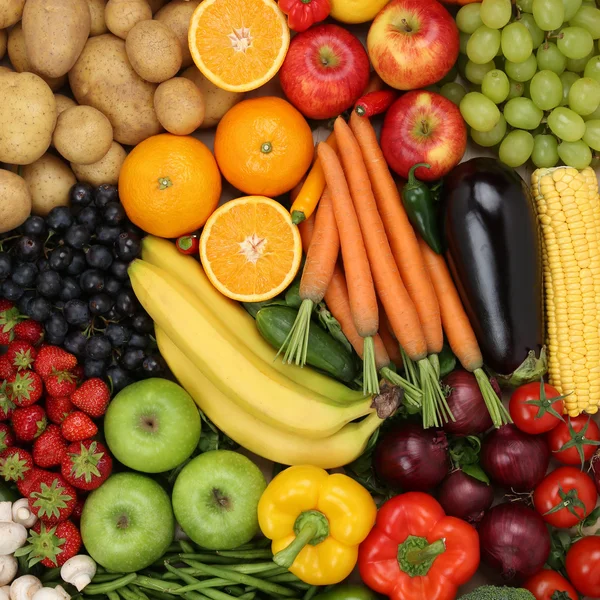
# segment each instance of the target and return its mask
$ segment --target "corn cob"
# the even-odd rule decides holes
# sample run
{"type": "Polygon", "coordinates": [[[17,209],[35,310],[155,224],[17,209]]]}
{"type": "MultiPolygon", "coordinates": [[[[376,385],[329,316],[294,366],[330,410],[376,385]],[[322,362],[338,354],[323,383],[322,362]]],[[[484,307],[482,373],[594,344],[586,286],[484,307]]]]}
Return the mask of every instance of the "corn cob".
{"type": "Polygon", "coordinates": [[[580,172],[571,167],[540,168],[532,174],[532,191],[535,201],[542,240],[542,260],[544,276],[544,289],[547,329],[547,340],[550,383],[565,395],[565,412],[574,417],[585,411],[592,414],[597,413],[600,400],[600,201],[598,194],[598,183],[595,172],[589,167],[580,172]]]}

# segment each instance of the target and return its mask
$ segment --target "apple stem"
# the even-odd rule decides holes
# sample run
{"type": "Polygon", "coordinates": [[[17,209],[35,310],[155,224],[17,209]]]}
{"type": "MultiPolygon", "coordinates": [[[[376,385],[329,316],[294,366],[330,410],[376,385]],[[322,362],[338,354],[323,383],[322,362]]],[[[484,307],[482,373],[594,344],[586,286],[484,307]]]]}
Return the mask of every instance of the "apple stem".
{"type": "Polygon", "coordinates": [[[406,19],[404,17],[401,21],[404,27],[405,31],[409,33],[413,31],[413,29],[406,19]]]}

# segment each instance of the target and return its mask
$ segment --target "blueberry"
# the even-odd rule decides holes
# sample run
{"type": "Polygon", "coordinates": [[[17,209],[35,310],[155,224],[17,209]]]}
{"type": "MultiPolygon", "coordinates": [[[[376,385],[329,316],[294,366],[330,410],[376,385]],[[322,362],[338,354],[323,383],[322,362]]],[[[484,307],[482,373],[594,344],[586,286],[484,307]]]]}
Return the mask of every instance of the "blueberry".
{"type": "Polygon", "coordinates": [[[103,291],[105,279],[103,273],[95,269],[88,269],[81,274],[79,283],[83,292],[90,295],[103,291]]]}
{"type": "Polygon", "coordinates": [[[87,183],[79,182],[71,187],[69,194],[69,198],[71,206],[81,208],[87,207],[93,200],[93,194],[94,190],[92,186],[87,183]]]}
{"type": "Polygon", "coordinates": [[[81,289],[78,284],[76,279],[72,277],[65,277],[63,280],[63,285],[60,294],[60,299],[66,302],[70,300],[77,299],[81,297],[82,293],[81,289]]]}
{"type": "Polygon", "coordinates": [[[63,313],[66,321],[69,325],[78,326],[88,326],[91,317],[87,302],[78,299],[74,299],[68,301],[65,305],[63,313]]]}
{"type": "Polygon", "coordinates": [[[50,268],[56,271],[63,271],[72,263],[74,253],[73,249],[67,246],[58,246],[50,252],[48,260],[50,268]]]}
{"type": "Polygon", "coordinates": [[[51,310],[52,308],[50,302],[46,298],[42,297],[37,297],[32,299],[29,307],[28,313],[31,318],[37,321],[42,322],[46,320],[51,314],[51,310]]]}
{"type": "Polygon", "coordinates": [[[66,232],[64,238],[66,244],[75,249],[81,249],[89,243],[91,235],[90,231],[85,224],[72,224],[66,232]]]}
{"type": "Polygon", "coordinates": [[[155,376],[164,373],[166,365],[162,358],[159,354],[155,354],[146,357],[142,364],[142,368],[145,374],[149,376],[155,376]]]}
{"type": "Polygon", "coordinates": [[[120,280],[129,280],[127,269],[128,271],[128,266],[125,262],[115,261],[111,264],[110,273],[115,277],[120,280]]]}
{"type": "Polygon", "coordinates": [[[121,232],[121,228],[119,226],[115,226],[107,224],[100,224],[96,229],[96,242],[100,244],[111,246],[115,243],[119,236],[121,232]]]}
{"type": "Polygon", "coordinates": [[[102,378],[104,377],[107,365],[105,360],[98,360],[87,358],[84,364],[84,373],[86,378],[96,378],[94,377],[102,378]]]}
{"type": "Polygon", "coordinates": [[[39,272],[41,272],[51,270],[49,264],[48,259],[44,257],[39,258],[36,263],[39,272]]]}
{"type": "Polygon", "coordinates": [[[16,304],[17,307],[20,312],[25,315],[29,315],[32,301],[36,298],[36,292],[32,290],[27,290],[19,299],[16,304]]]}
{"type": "Polygon", "coordinates": [[[131,324],[134,330],[139,333],[144,334],[151,334],[154,330],[154,325],[153,321],[149,315],[144,311],[140,311],[133,316],[131,324]]]}
{"type": "Polygon", "coordinates": [[[99,293],[91,297],[89,301],[89,309],[92,315],[101,315],[105,314],[112,308],[113,304],[113,300],[108,294],[104,293],[99,293]]]}
{"type": "Polygon", "coordinates": [[[113,261],[113,257],[111,251],[103,245],[97,245],[97,244],[90,247],[86,254],[86,260],[89,266],[104,271],[109,269],[113,261]]]}
{"type": "Polygon", "coordinates": [[[110,202],[104,207],[103,214],[103,219],[106,224],[114,226],[119,225],[124,222],[126,218],[126,214],[124,208],[120,203],[116,202],[110,202]]]}
{"type": "Polygon", "coordinates": [[[65,336],[58,335],[52,334],[46,331],[45,333],[45,337],[44,339],[46,343],[57,346],[61,346],[64,344],[65,336]]]}
{"type": "Polygon", "coordinates": [[[22,227],[22,231],[25,235],[37,237],[43,237],[47,232],[47,228],[45,220],[41,217],[32,215],[25,221],[22,227]]]}
{"type": "Polygon", "coordinates": [[[107,379],[109,380],[112,388],[113,393],[117,393],[135,381],[126,370],[118,366],[112,366],[107,369],[106,374],[107,379]]]}
{"type": "Polygon", "coordinates": [[[87,264],[84,252],[80,250],[76,250],[73,255],[73,258],[69,266],[67,267],[66,272],[67,274],[75,276],[79,275],[87,268],[87,264]]]}
{"type": "Polygon", "coordinates": [[[137,333],[134,332],[131,336],[128,345],[129,348],[133,348],[146,349],[150,344],[150,340],[148,336],[137,333]]]}
{"type": "Polygon", "coordinates": [[[16,244],[16,251],[17,255],[21,260],[28,261],[35,261],[42,256],[44,245],[40,238],[29,236],[21,236],[16,244]]]}
{"type": "Polygon", "coordinates": [[[118,202],[119,199],[118,194],[118,190],[116,186],[108,184],[103,184],[94,189],[94,202],[96,206],[102,208],[111,202],[118,202]]]}
{"type": "Polygon", "coordinates": [[[138,257],[141,250],[141,243],[139,238],[136,234],[124,232],[119,235],[115,247],[118,258],[126,262],[129,262],[138,257]]]}
{"type": "Polygon", "coordinates": [[[58,233],[63,233],[70,227],[73,222],[73,216],[69,208],[65,206],[59,206],[52,208],[46,217],[46,223],[48,227],[58,233]]]}
{"type": "Polygon", "coordinates": [[[12,278],[15,283],[23,287],[29,287],[33,285],[35,281],[36,277],[38,273],[38,269],[35,263],[22,263],[16,267],[13,273],[12,278]]]}
{"type": "Polygon", "coordinates": [[[123,315],[113,306],[103,317],[106,321],[115,322],[119,322],[123,317],[123,315]]]}
{"type": "Polygon", "coordinates": [[[111,344],[114,348],[119,348],[127,344],[131,336],[131,333],[128,328],[120,324],[114,323],[109,323],[105,329],[104,334],[109,340],[111,344]]]}
{"type": "Polygon", "coordinates": [[[56,298],[60,293],[62,285],[61,278],[59,274],[55,271],[49,270],[38,273],[36,280],[36,288],[39,294],[48,298],[56,298]]]}
{"type": "Polygon", "coordinates": [[[45,321],[44,325],[47,336],[55,337],[56,338],[61,337],[63,341],[68,331],[68,325],[63,315],[57,312],[56,313],[52,313],[50,317],[45,321]]]}
{"type": "Polygon", "coordinates": [[[11,275],[12,267],[12,260],[9,254],[5,252],[0,252],[0,280],[3,280],[7,278],[11,275]]]}
{"type": "Polygon", "coordinates": [[[79,356],[84,355],[87,343],[87,338],[82,332],[77,330],[73,330],[68,333],[65,338],[64,343],[64,347],[67,351],[79,356]]]}
{"type": "Polygon", "coordinates": [[[134,315],[139,306],[133,290],[129,289],[120,291],[116,298],[115,307],[122,315],[130,317],[134,315]]]}
{"type": "Polygon", "coordinates": [[[141,367],[145,357],[145,352],[141,349],[130,349],[122,354],[120,361],[121,366],[128,370],[133,371],[141,367]]]}
{"type": "Polygon", "coordinates": [[[86,347],[86,355],[90,358],[97,360],[102,360],[108,358],[113,350],[110,342],[104,335],[95,335],[88,340],[86,347]]]}
{"type": "Polygon", "coordinates": [[[20,286],[15,283],[12,279],[6,279],[1,285],[1,292],[0,296],[12,302],[18,301],[24,293],[25,290],[20,286]]]}
{"type": "Polygon", "coordinates": [[[87,230],[91,233],[93,233],[100,222],[100,216],[98,212],[98,209],[92,206],[88,206],[83,209],[80,212],[77,216],[77,220],[78,224],[85,226],[87,230]]]}
{"type": "Polygon", "coordinates": [[[112,296],[116,296],[119,291],[121,290],[122,286],[122,282],[117,279],[113,277],[109,277],[105,279],[105,284],[104,291],[112,296]]]}

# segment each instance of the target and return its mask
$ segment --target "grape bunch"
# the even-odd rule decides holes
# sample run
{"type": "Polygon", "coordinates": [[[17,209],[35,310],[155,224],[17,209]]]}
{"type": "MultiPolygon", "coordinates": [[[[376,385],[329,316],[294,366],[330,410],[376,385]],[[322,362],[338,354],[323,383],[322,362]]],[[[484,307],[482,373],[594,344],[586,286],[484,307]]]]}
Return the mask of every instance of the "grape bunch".
{"type": "Polygon", "coordinates": [[[474,141],[482,147],[498,147],[499,157],[508,166],[519,167],[531,159],[536,167],[552,167],[560,162],[581,169],[591,164],[595,153],[600,152],[600,49],[597,41],[600,37],[600,11],[593,2],[578,0],[484,0],[480,3],[464,5],[457,13],[456,20],[461,39],[461,52],[457,64],[458,72],[468,84],[468,90],[459,83],[446,80],[439,92],[459,106],[474,141]]]}
{"type": "Polygon", "coordinates": [[[94,189],[89,184],[77,183],[70,190],[70,206],[54,207],[46,217],[30,216],[19,229],[0,236],[0,296],[15,303],[20,312],[44,324],[46,343],[61,346],[77,356],[85,371],[86,378],[99,377],[111,382],[115,393],[133,381],[148,377],[165,375],[166,366],[157,349],[153,334],[153,322],[138,301],[131,287],[127,271],[129,262],[139,256],[143,232],[128,220],[115,186],[105,184],[94,189]]]}

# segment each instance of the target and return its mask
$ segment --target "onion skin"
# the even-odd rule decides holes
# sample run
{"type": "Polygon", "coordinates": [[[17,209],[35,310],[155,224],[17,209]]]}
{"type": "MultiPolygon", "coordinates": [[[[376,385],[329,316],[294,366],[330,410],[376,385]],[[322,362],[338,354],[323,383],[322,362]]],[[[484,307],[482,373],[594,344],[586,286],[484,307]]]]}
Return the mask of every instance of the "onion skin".
{"type": "Polygon", "coordinates": [[[494,497],[494,491],[491,485],[486,484],[468,475],[461,470],[455,470],[448,475],[441,485],[438,492],[438,500],[443,508],[447,515],[456,517],[475,525],[479,523],[487,510],[491,507],[494,497]]]}
{"type": "Polygon", "coordinates": [[[550,451],[544,436],[535,436],[522,432],[515,425],[510,424],[490,432],[484,439],[482,443],[480,458],[482,467],[494,483],[517,492],[526,492],[532,490],[544,477],[548,468],[550,457],[550,451]]]}
{"type": "Polygon", "coordinates": [[[379,479],[394,489],[401,489],[405,491],[426,491],[439,485],[447,474],[450,467],[450,461],[447,438],[443,431],[430,429],[424,430],[420,425],[411,423],[404,423],[399,426],[387,432],[377,446],[374,457],[374,463],[375,471],[379,479]]]}
{"type": "Polygon", "coordinates": [[[485,514],[478,528],[480,538],[481,556],[483,562],[500,574],[505,581],[518,583],[534,575],[542,568],[549,556],[551,547],[549,532],[543,519],[536,511],[518,502],[507,502],[493,507],[485,514]]]}
{"type": "MultiPolygon", "coordinates": [[[[475,435],[483,433],[491,428],[493,424],[476,379],[472,373],[464,370],[455,370],[442,380],[442,389],[450,389],[447,401],[450,409],[455,418],[454,422],[450,420],[443,427],[446,432],[457,435],[475,435]]],[[[501,390],[496,380],[492,378],[491,383],[494,390],[501,398],[501,390]]]]}

